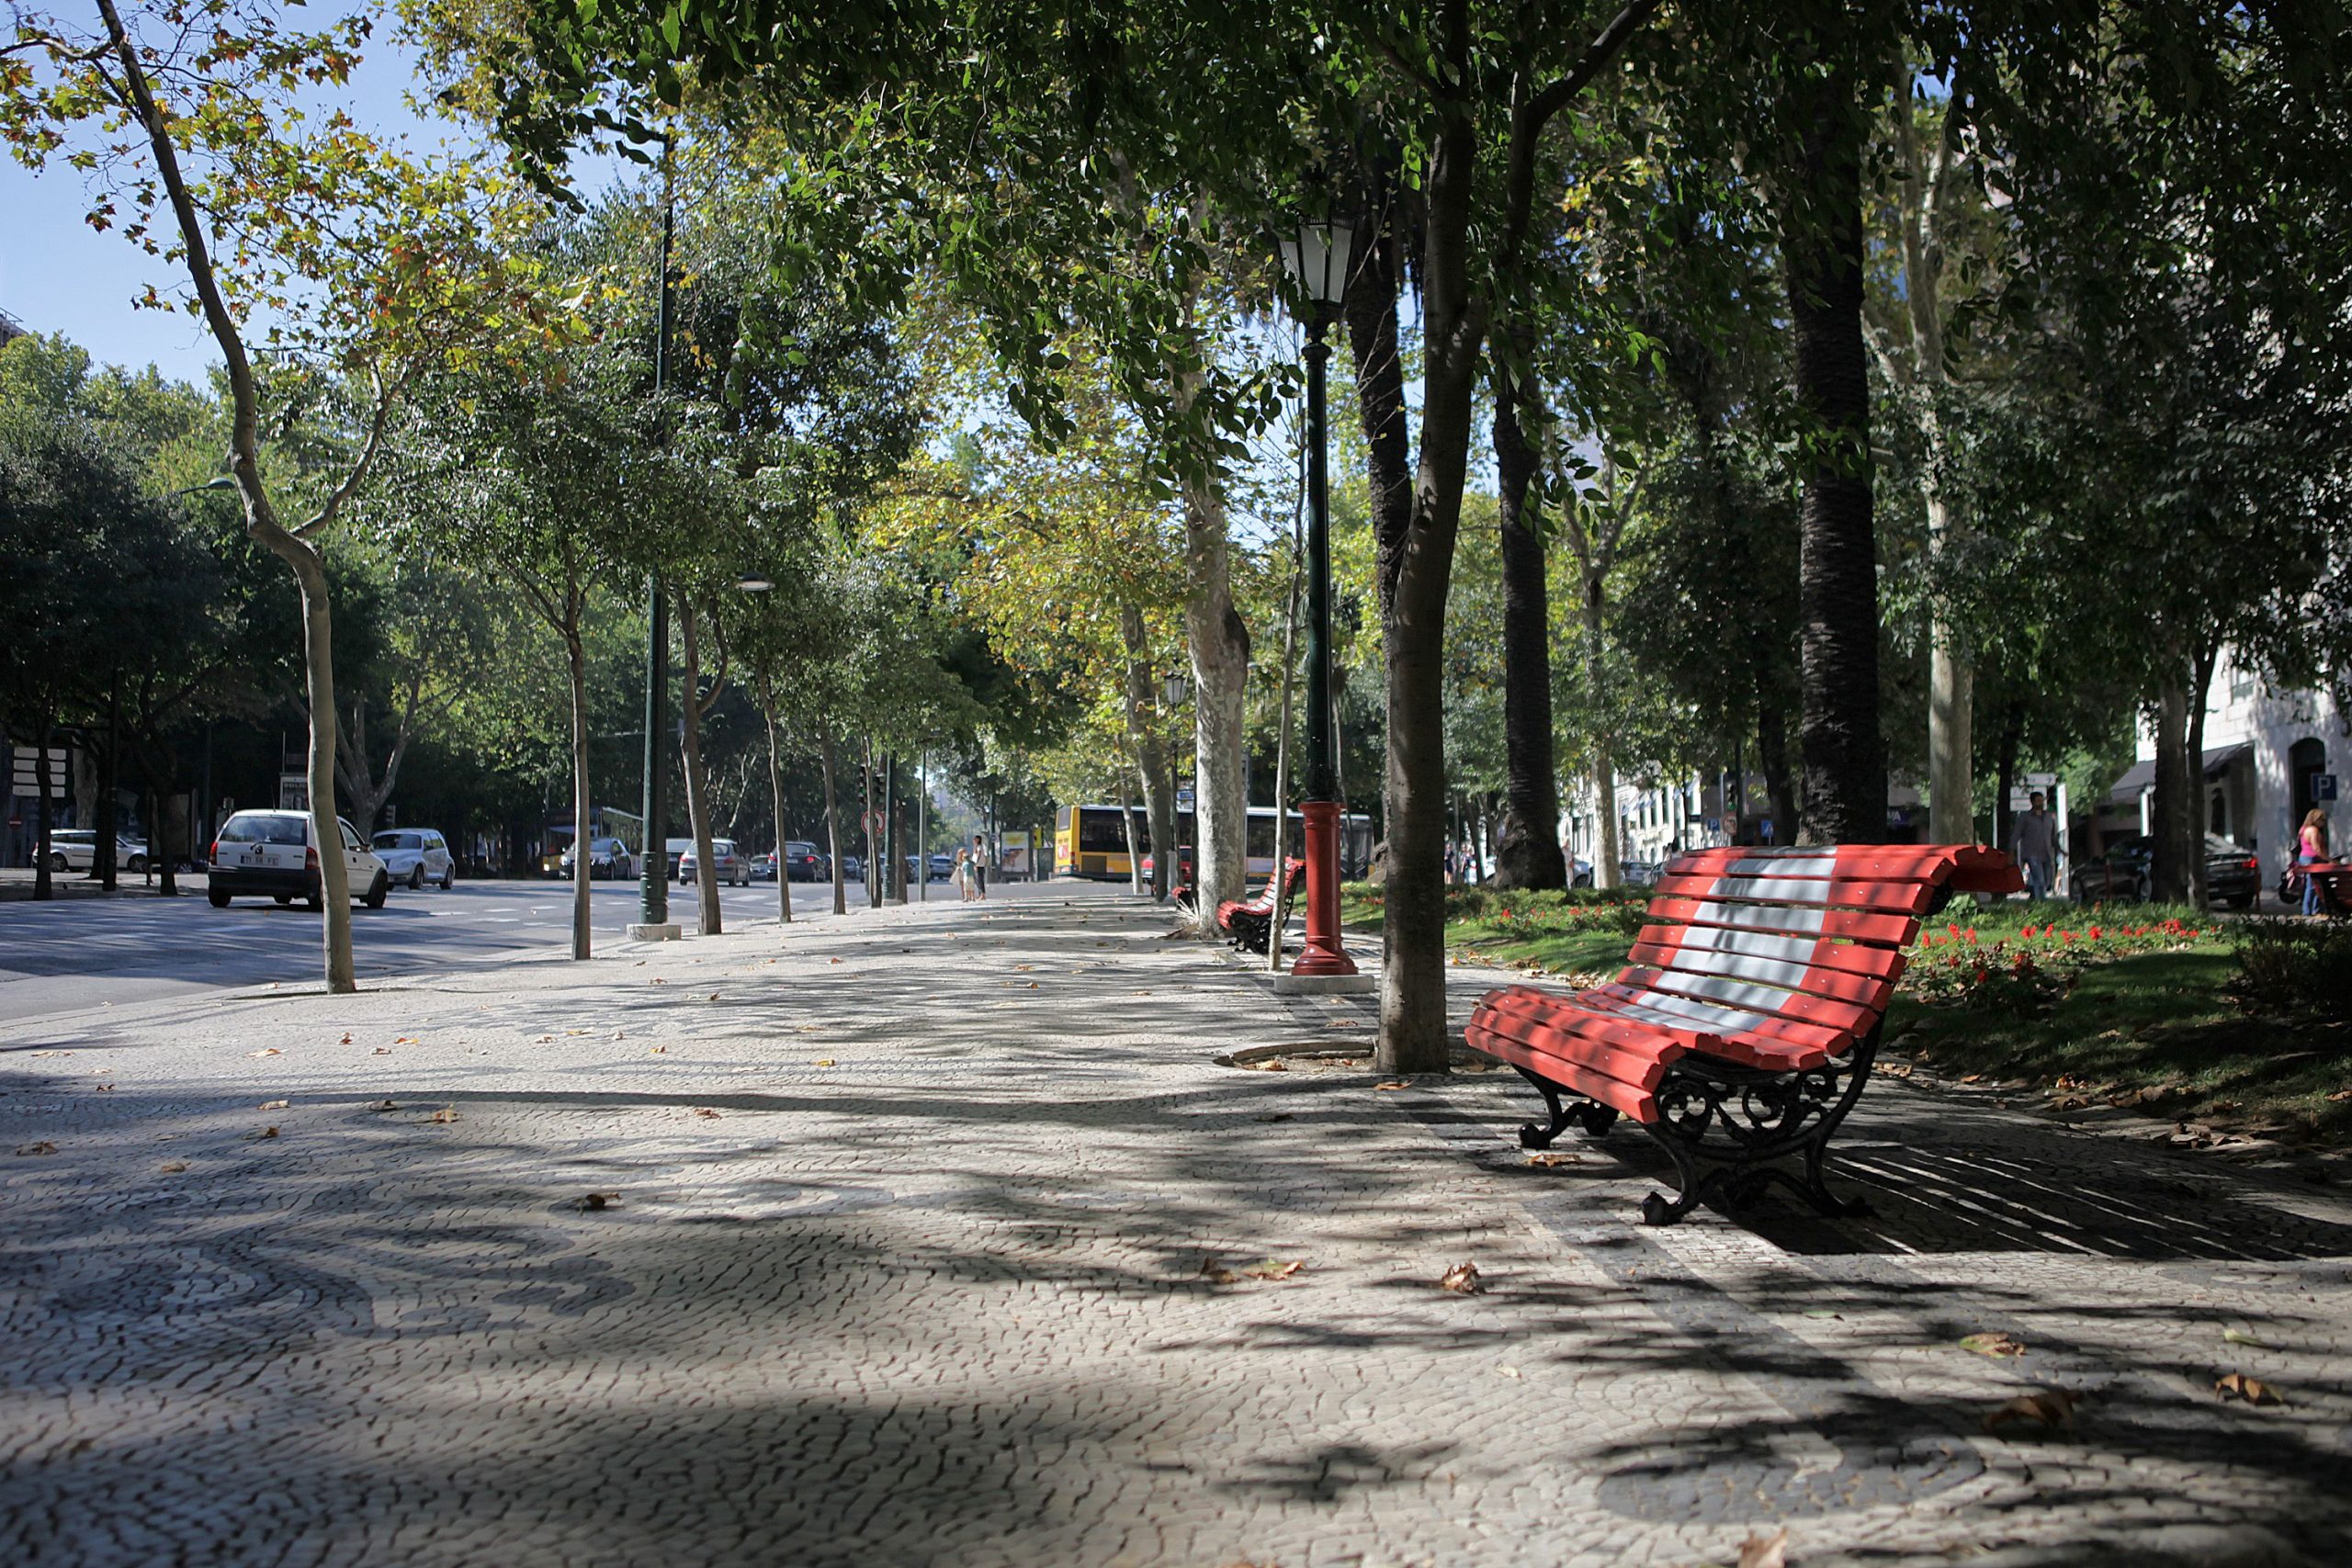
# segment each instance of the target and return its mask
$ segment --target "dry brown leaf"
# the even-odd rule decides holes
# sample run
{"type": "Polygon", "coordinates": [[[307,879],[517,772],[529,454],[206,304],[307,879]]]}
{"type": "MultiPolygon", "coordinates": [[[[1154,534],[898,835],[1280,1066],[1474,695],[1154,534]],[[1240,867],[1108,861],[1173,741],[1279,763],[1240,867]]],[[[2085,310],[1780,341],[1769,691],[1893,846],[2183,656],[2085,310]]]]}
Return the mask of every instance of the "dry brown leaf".
{"type": "Polygon", "coordinates": [[[715,1002],[720,998],[720,993],[714,992],[708,994],[707,999],[715,1002]]]}
{"type": "Polygon", "coordinates": [[[115,1090],[117,1085],[109,1082],[94,1086],[94,1092],[109,1092],[115,1090]]]}
{"type": "Polygon", "coordinates": [[[1959,1343],[1962,1348],[1992,1359],[2021,1357],[2026,1351],[2026,1346],[2007,1333],[1986,1332],[1965,1336],[1959,1343]]]}
{"type": "Polygon", "coordinates": [[[543,1034],[536,1038],[535,1043],[551,1043],[556,1037],[552,1034],[543,1034]]]}
{"type": "Polygon", "coordinates": [[[395,1038],[393,1044],[397,1045],[403,1044],[411,1044],[418,1043],[417,1038],[411,1036],[400,1036],[395,1038]]]}
{"type": "Polygon", "coordinates": [[[1736,1568],[1788,1568],[1789,1529],[1784,1525],[1769,1535],[1752,1533],[1741,1544],[1736,1568]]]}
{"type": "Polygon", "coordinates": [[[433,1112],[427,1119],[431,1124],[449,1124],[457,1122],[458,1117],[452,1108],[443,1107],[433,1112]]]}
{"type": "Polygon", "coordinates": [[[339,1043],[349,1044],[355,1043],[352,1033],[346,1032],[340,1037],[339,1043]]]}
{"type": "Polygon", "coordinates": [[[169,1161],[162,1164],[159,1168],[162,1174],[175,1174],[185,1172],[189,1168],[186,1161],[169,1161]]]}
{"type": "Polygon", "coordinates": [[[17,1146],[15,1153],[19,1156],[35,1156],[50,1155],[57,1152],[53,1142],[41,1141],[17,1146]]]}
{"type": "Polygon", "coordinates": [[[246,1053],[248,1057],[256,1058],[274,1056],[283,1054],[279,1048],[270,1047],[246,1053]]]}
{"type": "Polygon", "coordinates": [[[836,956],[829,959],[829,964],[838,965],[843,962],[841,958],[836,956]]]}
{"type": "Polygon", "coordinates": [[[1241,1271],[1248,1276],[1270,1280],[1284,1280],[1292,1277],[1304,1268],[1303,1261],[1295,1259],[1283,1263],[1270,1258],[1241,1271]]]}
{"type": "Polygon", "coordinates": [[[1381,1081],[1374,1086],[1375,1089],[1381,1091],[1393,1091],[1408,1089],[1411,1087],[1409,1081],[1397,1079],[1381,1081]]]}
{"type": "Polygon", "coordinates": [[[1277,1059],[1269,1059],[1247,1064],[1252,1070],[1267,1072],[1285,1072],[1289,1070],[1286,1063],[1277,1059]]]}
{"type": "Polygon", "coordinates": [[[1204,1261],[1199,1272],[1199,1277],[1213,1284],[1231,1284],[1238,1281],[1240,1276],[1233,1271],[1224,1268],[1212,1259],[1204,1261]]]}
{"type": "Polygon", "coordinates": [[[621,1194],[616,1193],[591,1192],[576,1201],[574,1207],[589,1212],[601,1211],[619,1204],[621,1194]]]}
{"type": "Polygon", "coordinates": [[[35,1058],[64,1056],[72,1055],[71,1051],[53,1049],[34,1050],[27,1055],[30,1057],[35,1058]]]}
{"type": "Polygon", "coordinates": [[[656,1045],[649,1048],[649,1054],[668,1054],[668,1047],[664,1045],[656,1045]]]}
{"type": "Polygon", "coordinates": [[[386,1055],[392,1054],[390,1047],[379,1046],[373,1048],[372,1054],[379,1055],[386,1055]]]}
{"type": "Polygon", "coordinates": [[[262,1141],[275,1139],[279,1135],[279,1128],[275,1125],[268,1125],[253,1134],[248,1134],[247,1141],[262,1141]]]}
{"type": "Polygon", "coordinates": [[[2217,1395],[2224,1399],[2237,1399],[2256,1406],[2283,1404],[2286,1401],[2274,1386],[2241,1373],[2233,1372],[2216,1380],[2214,1386],[2217,1395]]]}
{"type": "Polygon", "coordinates": [[[1013,966],[1015,972],[1029,972],[1035,969],[1035,965],[1026,964],[1021,964],[1013,966]]]}
{"type": "Polygon", "coordinates": [[[701,1118],[717,1119],[720,1113],[716,1109],[706,1107],[697,1107],[694,1109],[694,1115],[701,1118]]]}
{"type": "Polygon", "coordinates": [[[1025,988],[1032,989],[1039,988],[1039,983],[1035,981],[1025,982],[1025,988]]]}
{"type": "Polygon", "coordinates": [[[1531,1153],[1527,1157],[1527,1164],[1532,1167],[1548,1168],[1581,1162],[1581,1156],[1574,1153],[1557,1152],[1531,1153]]]}
{"type": "Polygon", "coordinates": [[[831,1067],[837,1066],[836,1059],[828,1057],[816,1059],[812,1065],[818,1067],[831,1067]]]}
{"type": "Polygon", "coordinates": [[[1442,1289],[1459,1293],[1479,1293],[1485,1289],[1480,1282],[1480,1274],[1475,1263],[1465,1260],[1450,1267],[1442,1275],[1438,1282],[1442,1289]]]}
{"type": "Polygon", "coordinates": [[[256,1108],[263,1111],[283,1110],[288,1108],[289,1101],[286,1100],[282,1099],[262,1102],[256,1108]]]}
{"type": "Polygon", "coordinates": [[[1987,1412],[1981,1422],[1985,1432],[1996,1434],[2005,1426],[2021,1422],[2052,1429],[2073,1430],[2075,1410],[2081,1401],[2080,1394],[2065,1390],[2048,1390],[2018,1396],[1987,1412]]]}

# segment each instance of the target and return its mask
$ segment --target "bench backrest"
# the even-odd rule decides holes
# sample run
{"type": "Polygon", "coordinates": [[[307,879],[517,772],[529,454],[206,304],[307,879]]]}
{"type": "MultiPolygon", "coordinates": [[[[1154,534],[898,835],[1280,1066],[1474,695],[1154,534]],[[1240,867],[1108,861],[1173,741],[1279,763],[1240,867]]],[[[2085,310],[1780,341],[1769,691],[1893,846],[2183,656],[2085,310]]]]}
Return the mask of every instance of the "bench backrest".
{"type": "Polygon", "coordinates": [[[2022,887],[2019,874],[2007,854],[1979,846],[1873,846],[1708,849],[1683,853],[1668,864],[1625,968],[1611,989],[1638,990],[1669,1011],[1684,1011],[1696,1022],[1724,1008],[1770,1016],[1774,1037],[1838,1052],[1877,1025],[1905,964],[1904,948],[1917,937],[1921,919],[1954,891],[2010,892],[2022,887]]]}

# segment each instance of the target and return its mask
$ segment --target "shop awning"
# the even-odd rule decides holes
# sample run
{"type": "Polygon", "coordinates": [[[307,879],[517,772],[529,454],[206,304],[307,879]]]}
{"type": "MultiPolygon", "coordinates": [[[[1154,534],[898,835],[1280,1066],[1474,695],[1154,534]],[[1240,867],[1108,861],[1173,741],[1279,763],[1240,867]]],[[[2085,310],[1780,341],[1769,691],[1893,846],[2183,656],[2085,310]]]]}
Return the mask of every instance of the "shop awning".
{"type": "MultiPolygon", "coordinates": [[[[2138,761],[2113,784],[2108,798],[2110,803],[2126,804],[2133,802],[2153,784],[2155,763],[2153,758],[2138,761]]],[[[2251,742],[2238,742],[2205,750],[2203,756],[2203,775],[2209,779],[2220,775],[2238,758],[2251,752],[2251,742]]]]}

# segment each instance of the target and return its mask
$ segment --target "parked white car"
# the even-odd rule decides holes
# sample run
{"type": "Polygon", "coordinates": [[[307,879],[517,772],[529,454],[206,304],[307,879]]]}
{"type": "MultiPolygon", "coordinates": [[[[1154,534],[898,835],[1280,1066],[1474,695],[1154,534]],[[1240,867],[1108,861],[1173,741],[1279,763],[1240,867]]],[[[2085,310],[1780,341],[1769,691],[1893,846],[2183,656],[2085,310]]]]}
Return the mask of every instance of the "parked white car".
{"type": "Polygon", "coordinates": [[[429,829],[392,829],[377,832],[370,845],[392,881],[416,890],[430,881],[446,891],[454,885],[455,860],[442,833],[429,829]]]}
{"type": "MultiPolygon", "coordinates": [[[[53,872],[89,871],[95,863],[97,837],[96,829],[66,829],[51,830],[50,863],[53,872]]],[[[118,872],[141,874],[147,867],[148,846],[118,834],[116,862],[118,872]]]]}
{"type": "MultiPolygon", "coordinates": [[[[214,908],[224,908],[236,897],[270,897],[283,907],[300,897],[313,909],[323,908],[322,873],[309,811],[239,811],[223,823],[210,848],[208,897],[214,908]]],[[[386,868],[350,825],[336,818],[351,895],[371,908],[381,908],[386,901],[390,879],[386,868]]]]}

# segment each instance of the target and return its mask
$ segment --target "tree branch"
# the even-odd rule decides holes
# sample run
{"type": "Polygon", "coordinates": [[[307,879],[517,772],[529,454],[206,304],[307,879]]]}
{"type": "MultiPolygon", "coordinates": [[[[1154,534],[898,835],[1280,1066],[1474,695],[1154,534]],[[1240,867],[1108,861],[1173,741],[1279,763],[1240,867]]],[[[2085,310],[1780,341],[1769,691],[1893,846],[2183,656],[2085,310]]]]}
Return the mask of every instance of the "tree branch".
{"type": "Polygon", "coordinates": [[[368,372],[375,393],[374,410],[362,450],[342,481],[310,519],[293,531],[295,537],[307,540],[332,524],[343,505],[363,482],[381,447],[392,404],[407,378],[388,385],[373,366],[368,372]]]}

